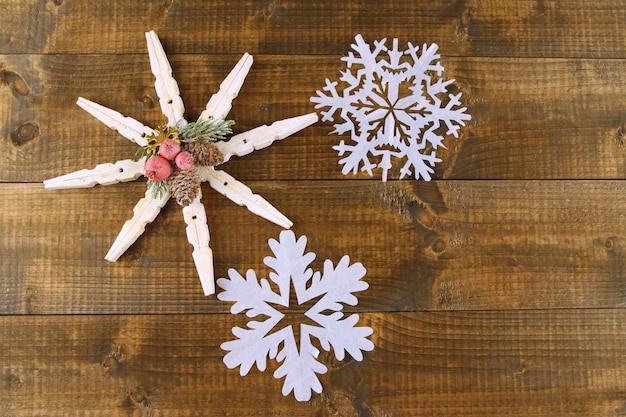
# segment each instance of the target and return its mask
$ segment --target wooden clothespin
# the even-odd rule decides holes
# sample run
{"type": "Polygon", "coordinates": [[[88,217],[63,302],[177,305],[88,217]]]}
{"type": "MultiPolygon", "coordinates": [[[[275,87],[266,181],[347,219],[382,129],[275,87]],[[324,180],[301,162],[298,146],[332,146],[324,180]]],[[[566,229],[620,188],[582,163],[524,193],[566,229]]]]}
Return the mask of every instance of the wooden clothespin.
{"type": "MultiPolygon", "coordinates": [[[[274,141],[283,139],[318,121],[316,113],[305,115],[278,121],[269,126],[264,125],[234,136],[229,140],[214,143],[226,162],[233,156],[244,156],[256,150],[270,146],[274,141]]],[[[184,117],[184,106],[176,80],[172,76],[172,69],[155,31],[146,32],[151,69],[155,77],[155,86],[162,112],[167,119],[167,126],[181,128],[188,124],[184,117]]],[[[284,228],[290,228],[293,223],[285,216],[259,195],[255,194],[246,186],[225,172],[208,165],[201,165],[196,167],[201,182],[208,182],[211,187],[237,204],[245,206],[252,212],[284,228]]],[[[210,238],[205,208],[201,201],[201,191],[195,199],[183,209],[183,216],[187,226],[186,230],[188,241],[193,247],[192,255],[205,295],[213,294],[215,290],[214,284],[213,255],[209,245],[210,238]]],[[[94,168],[82,170],[44,181],[45,188],[52,189],[91,187],[97,184],[105,185],[134,180],[145,174],[146,156],[135,160],[122,160],[112,163],[98,165],[94,168]]],[[[133,209],[133,217],[125,223],[104,259],[114,262],[144,233],[147,224],[153,221],[172,194],[167,185],[160,195],[154,195],[149,188],[144,197],[140,199],[133,209]]],[[[225,120],[232,106],[232,100],[238,95],[253,62],[252,56],[245,53],[221,84],[219,91],[211,97],[198,120],[225,120]]],[[[148,137],[156,135],[157,131],[115,111],[81,97],[76,103],[106,125],[140,146],[146,146],[148,137]]]]}

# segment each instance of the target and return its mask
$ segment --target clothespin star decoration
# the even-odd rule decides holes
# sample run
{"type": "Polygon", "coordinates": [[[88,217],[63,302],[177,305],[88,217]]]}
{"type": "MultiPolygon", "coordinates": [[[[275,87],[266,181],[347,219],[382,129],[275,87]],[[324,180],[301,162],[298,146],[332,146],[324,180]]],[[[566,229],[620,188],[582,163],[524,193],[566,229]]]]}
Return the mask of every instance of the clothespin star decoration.
{"type": "Polygon", "coordinates": [[[184,118],[184,104],[179,94],[179,88],[164,50],[155,32],[151,31],[146,33],[151,69],[156,79],[155,86],[162,112],[167,118],[167,124],[153,129],[130,117],[81,97],[77,101],[78,105],[106,125],[141,147],[143,154],[138,160],[120,160],[114,163],[101,164],[91,169],[85,169],[43,181],[46,189],[84,188],[136,180],[142,176],[148,176],[148,187],[144,196],[135,205],[132,218],[126,221],[104,259],[114,262],[144,233],[146,225],[154,220],[172,195],[183,208],[187,237],[194,250],[192,254],[205,296],[215,291],[212,250],[209,245],[210,238],[205,209],[201,201],[200,183],[204,182],[237,204],[244,206],[253,213],[287,229],[292,226],[292,222],[263,198],[225,172],[213,168],[227,161],[233,156],[242,156],[271,145],[274,141],[283,139],[316,122],[317,115],[312,113],[274,122],[269,126],[261,126],[225,139],[233,131],[229,128],[234,122],[226,118],[232,106],[232,100],[238,95],[253,62],[252,56],[245,53],[221,84],[219,91],[212,96],[196,122],[187,122],[184,118]]]}

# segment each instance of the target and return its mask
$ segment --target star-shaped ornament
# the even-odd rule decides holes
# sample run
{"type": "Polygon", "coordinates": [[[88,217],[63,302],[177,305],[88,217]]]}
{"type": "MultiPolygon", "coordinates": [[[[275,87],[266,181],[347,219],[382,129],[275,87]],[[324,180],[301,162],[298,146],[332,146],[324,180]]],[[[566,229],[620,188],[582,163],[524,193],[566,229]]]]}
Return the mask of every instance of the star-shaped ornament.
{"type": "Polygon", "coordinates": [[[77,104],[106,125],[141,147],[144,155],[135,161],[129,159],[98,165],[94,168],[81,170],[44,181],[45,189],[88,188],[97,184],[106,185],[135,180],[144,175],[148,177],[148,189],[133,209],[133,217],[125,223],[104,259],[114,262],[144,233],[147,224],[153,221],[172,195],[182,207],[188,241],[193,247],[192,255],[205,296],[215,292],[212,250],[209,245],[210,238],[205,209],[201,201],[200,183],[204,182],[239,205],[246,206],[251,212],[289,230],[293,223],[263,198],[225,172],[213,167],[229,160],[233,156],[244,156],[255,150],[270,146],[273,142],[287,137],[316,122],[317,115],[312,113],[276,122],[269,126],[264,125],[223,140],[233,122],[226,118],[252,64],[252,56],[245,53],[211,98],[196,122],[188,123],[184,118],[184,106],[167,57],[155,31],[146,32],[151,69],[156,78],[155,87],[163,114],[168,118],[167,124],[153,129],[116,111],[80,97],[77,104]]]}

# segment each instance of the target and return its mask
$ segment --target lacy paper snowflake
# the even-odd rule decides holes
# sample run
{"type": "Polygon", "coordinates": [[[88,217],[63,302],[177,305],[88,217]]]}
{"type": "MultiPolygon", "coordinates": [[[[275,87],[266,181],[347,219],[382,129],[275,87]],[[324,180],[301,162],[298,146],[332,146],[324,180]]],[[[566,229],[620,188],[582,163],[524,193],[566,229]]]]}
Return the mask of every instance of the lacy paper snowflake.
{"type": "Polygon", "coordinates": [[[263,321],[251,321],[247,323],[248,328],[233,327],[232,333],[237,339],[222,344],[221,349],[228,351],[223,360],[229,369],[239,366],[241,376],[247,375],[254,363],[260,371],[265,371],[267,357],[283,363],[274,372],[274,378],[285,378],[282,390],[284,396],[293,391],[297,401],[308,401],[311,397],[311,390],[321,394],[322,386],[316,374],[324,374],[328,368],[316,359],[320,351],[313,345],[313,338],[317,339],[324,351],[330,351],[331,345],[337,360],[343,360],[347,352],[357,361],[363,360],[362,351],[372,351],[375,345],[367,338],[374,331],[369,327],[355,327],[359,319],[357,313],[344,317],[342,310],[344,304],[355,306],[359,300],[352,294],[368,288],[368,284],[362,280],[367,270],[359,263],[350,264],[349,256],[344,256],[335,269],[330,259],[325,261],[323,273],[313,271],[308,266],[315,258],[315,253],[305,253],[307,239],[304,235],[297,240],[292,231],[282,231],[278,242],[270,238],[269,245],[274,254],[265,258],[264,263],[275,271],[269,274],[269,280],[274,283],[278,291],[274,291],[267,279],[258,280],[254,270],[248,270],[245,278],[233,269],[229,269],[229,278],[218,279],[217,283],[224,291],[218,294],[218,299],[235,302],[230,311],[235,315],[245,311],[248,317],[268,317],[263,321]],[[271,305],[288,307],[291,284],[294,288],[298,305],[320,298],[303,314],[318,325],[300,324],[299,349],[291,324],[273,332],[273,328],[279,324],[284,315],[271,305]]]}
{"type": "Polygon", "coordinates": [[[328,108],[320,112],[324,121],[333,121],[337,112],[342,123],[336,123],[333,133],[342,134],[349,132],[354,145],[347,145],[343,140],[333,148],[339,151],[339,155],[349,154],[338,162],[343,165],[342,174],[357,173],[360,166],[372,176],[372,168],[382,168],[382,180],[386,181],[388,172],[392,165],[392,158],[406,158],[406,162],[400,170],[400,179],[415,174],[416,179],[430,180],[434,164],[441,161],[435,154],[436,148],[443,146],[444,134],[458,136],[459,127],[472,118],[460,102],[461,93],[455,94],[449,93],[448,87],[454,80],[444,81],[441,77],[444,67],[438,62],[437,45],[423,45],[421,55],[419,47],[408,43],[408,48],[402,52],[398,48],[398,40],[394,38],[392,50],[385,45],[386,39],[375,41],[373,48],[358,34],[352,47],[358,55],[351,53],[341,59],[348,64],[340,77],[341,85],[326,78],[326,86],[311,99],[317,109],[328,108]],[[370,161],[371,157],[379,163],[370,161]]]}

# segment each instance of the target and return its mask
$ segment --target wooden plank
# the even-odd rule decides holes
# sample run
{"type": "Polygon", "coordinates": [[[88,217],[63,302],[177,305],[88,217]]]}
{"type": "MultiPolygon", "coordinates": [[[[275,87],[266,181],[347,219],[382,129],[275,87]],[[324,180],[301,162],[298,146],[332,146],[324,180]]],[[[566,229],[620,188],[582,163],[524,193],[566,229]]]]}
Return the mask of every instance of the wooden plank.
{"type": "Polygon", "coordinates": [[[360,362],[349,359],[340,363],[324,352],[319,359],[329,367],[328,373],[319,376],[325,391],[302,404],[280,394],[282,382],[270,376],[277,365],[269,361],[267,371],[252,370],[243,379],[237,370],[228,370],[222,362],[221,342],[232,340],[231,327],[245,325],[247,319],[243,315],[91,316],[0,317],[0,367],[4,383],[0,387],[0,409],[5,415],[18,416],[37,415],[58,416],[79,413],[92,416],[142,415],[161,416],[220,415],[256,416],[383,415],[422,416],[590,416],[619,415],[624,408],[624,375],[626,371],[626,311],[622,309],[583,310],[384,313],[362,314],[359,324],[372,326],[375,349],[360,362]]]}
{"type": "MultiPolygon", "coordinates": [[[[377,181],[317,181],[251,182],[246,183],[294,221],[295,234],[309,236],[308,250],[317,254],[312,269],[321,270],[325,258],[337,263],[344,254],[365,265],[370,289],[362,294],[358,311],[462,310],[528,308],[582,308],[624,306],[626,217],[624,211],[625,181],[434,181],[429,183],[402,181],[384,184],[377,181]]],[[[132,207],[145,191],[142,182],[89,189],[50,191],[37,184],[4,184],[0,185],[0,313],[7,314],[203,313],[228,311],[223,303],[203,296],[192,259],[180,208],[171,201],[139,240],[114,265],[103,259],[124,221],[131,216],[132,207]]],[[[281,229],[227,200],[205,185],[203,190],[217,277],[226,276],[229,267],[244,273],[249,267],[265,277],[270,271],[261,261],[271,253],[266,240],[278,237],[281,229]]]]}
{"type": "Polygon", "coordinates": [[[143,32],[152,28],[164,37],[166,49],[175,46],[178,53],[227,54],[242,50],[257,54],[343,54],[356,34],[361,33],[368,39],[399,38],[403,41],[437,43],[451,56],[588,57],[622,58],[626,57],[626,29],[623,24],[626,16],[622,1],[616,0],[597,0],[591,8],[585,0],[567,1],[541,1],[485,0],[422,2],[410,0],[350,2],[346,3],[329,0],[302,3],[295,0],[276,2],[263,2],[251,0],[232,2],[193,0],[183,2],[165,1],[104,1],[93,3],[60,0],[42,1],[4,0],[0,17],[0,53],[104,53],[123,54],[143,51],[143,32]]]}
{"type": "MultiPolygon", "coordinates": [[[[449,78],[454,78],[473,119],[457,139],[450,137],[443,142],[448,147],[437,152],[444,161],[436,166],[436,178],[453,179],[589,179],[624,178],[626,174],[624,159],[624,110],[626,106],[626,73],[623,60],[501,59],[486,58],[457,59],[448,57],[443,60],[449,78]]],[[[0,181],[39,181],[68,172],[134,156],[137,147],[87,114],[74,103],[79,96],[94,100],[153,127],[164,122],[154,90],[147,54],[128,56],[2,56],[5,86],[0,86],[0,124],[6,145],[0,157],[0,181]]],[[[277,120],[315,111],[309,98],[323,87],[325,77],[336,77],[342,63],[335,57],[263,57],[258,57],[230,114],[236,120],[235,133],[277,120]]],[[[329,134],[334,128],[321,122],[270,148],[228,162],[227,170],[241,180],[325,179],[368,178],[366,174],[343,176],[334,147],[342,138],[329,134]],[[294,164],[295,155],[303,158],[302,163],[294,164]]],[[[173,55],[172,64],[186,105],[188,120],[195,120],[211,94],[217,90],[220,82],[237,60],[237,55],[209,59],[205,56],[173,55]]],[[[393,171],[388,178],[398,178],[393,171]]]]}
{"type": "MultiPolygon", "coordinates": [[[[173,0],[151,1],[1,0],[0,4],[0,188],[0,416],[175,416],[222,415],[253,416],[597,416],[626,414],[625,210],[626,9],[623,1],[450,0],[425,2],[411,0],[342,2],[173,0]],[[457,139],[447,138],[433,182],[371,180],[365,174],[343,177],[333,145],[339,142],[330,125],[319,123],[272,147],[229,162],[223,168],[258,192],[294,221],[294,233],[308,236],[308,250],[318,254],[310,267],[320,272],[325,258],[337,262],[344,253],[367,267],[368,290],[358,294],[360,303],[345,310],[360,313],[362,324],[373,327],[375,348],[362,362],[339,362],[328,352],[319,357],[331,370],[320,378],[326,390],[305,404],[280,395],[282,382],[271,377],[276,364],[243,378],[223,365],[220,343],[232,339],[231,327],[245,325],[247,317],[228,315],[230,304],[202,294],[180,207],[171,202],[117,264],[104,261],[104,255],[145,188],[141,182],[82,190],[45,191],[40,181],[75,170],[134,156],[137,148],[75,106],[78,95],[92,99],[152,126],[163,123],[148,62],[144,31],[159,32],[192,121],[244,51],[254,54],[255,63],[232,110],[236,132],[314,110],[309,98],[330,78],[336,78],[357,32],[368,40],[399,37],[399,43],[439,43],[446,79],[454,78],[473,119],[457,139]]],[[[277,238],[282,229],[238,207],[205,185],[203,190],[218,278],[232,268],[267,276],[268,238],[277,238]]],[[[304,307],[293,304],[282,324],[298,324],[304,307]]]]}

